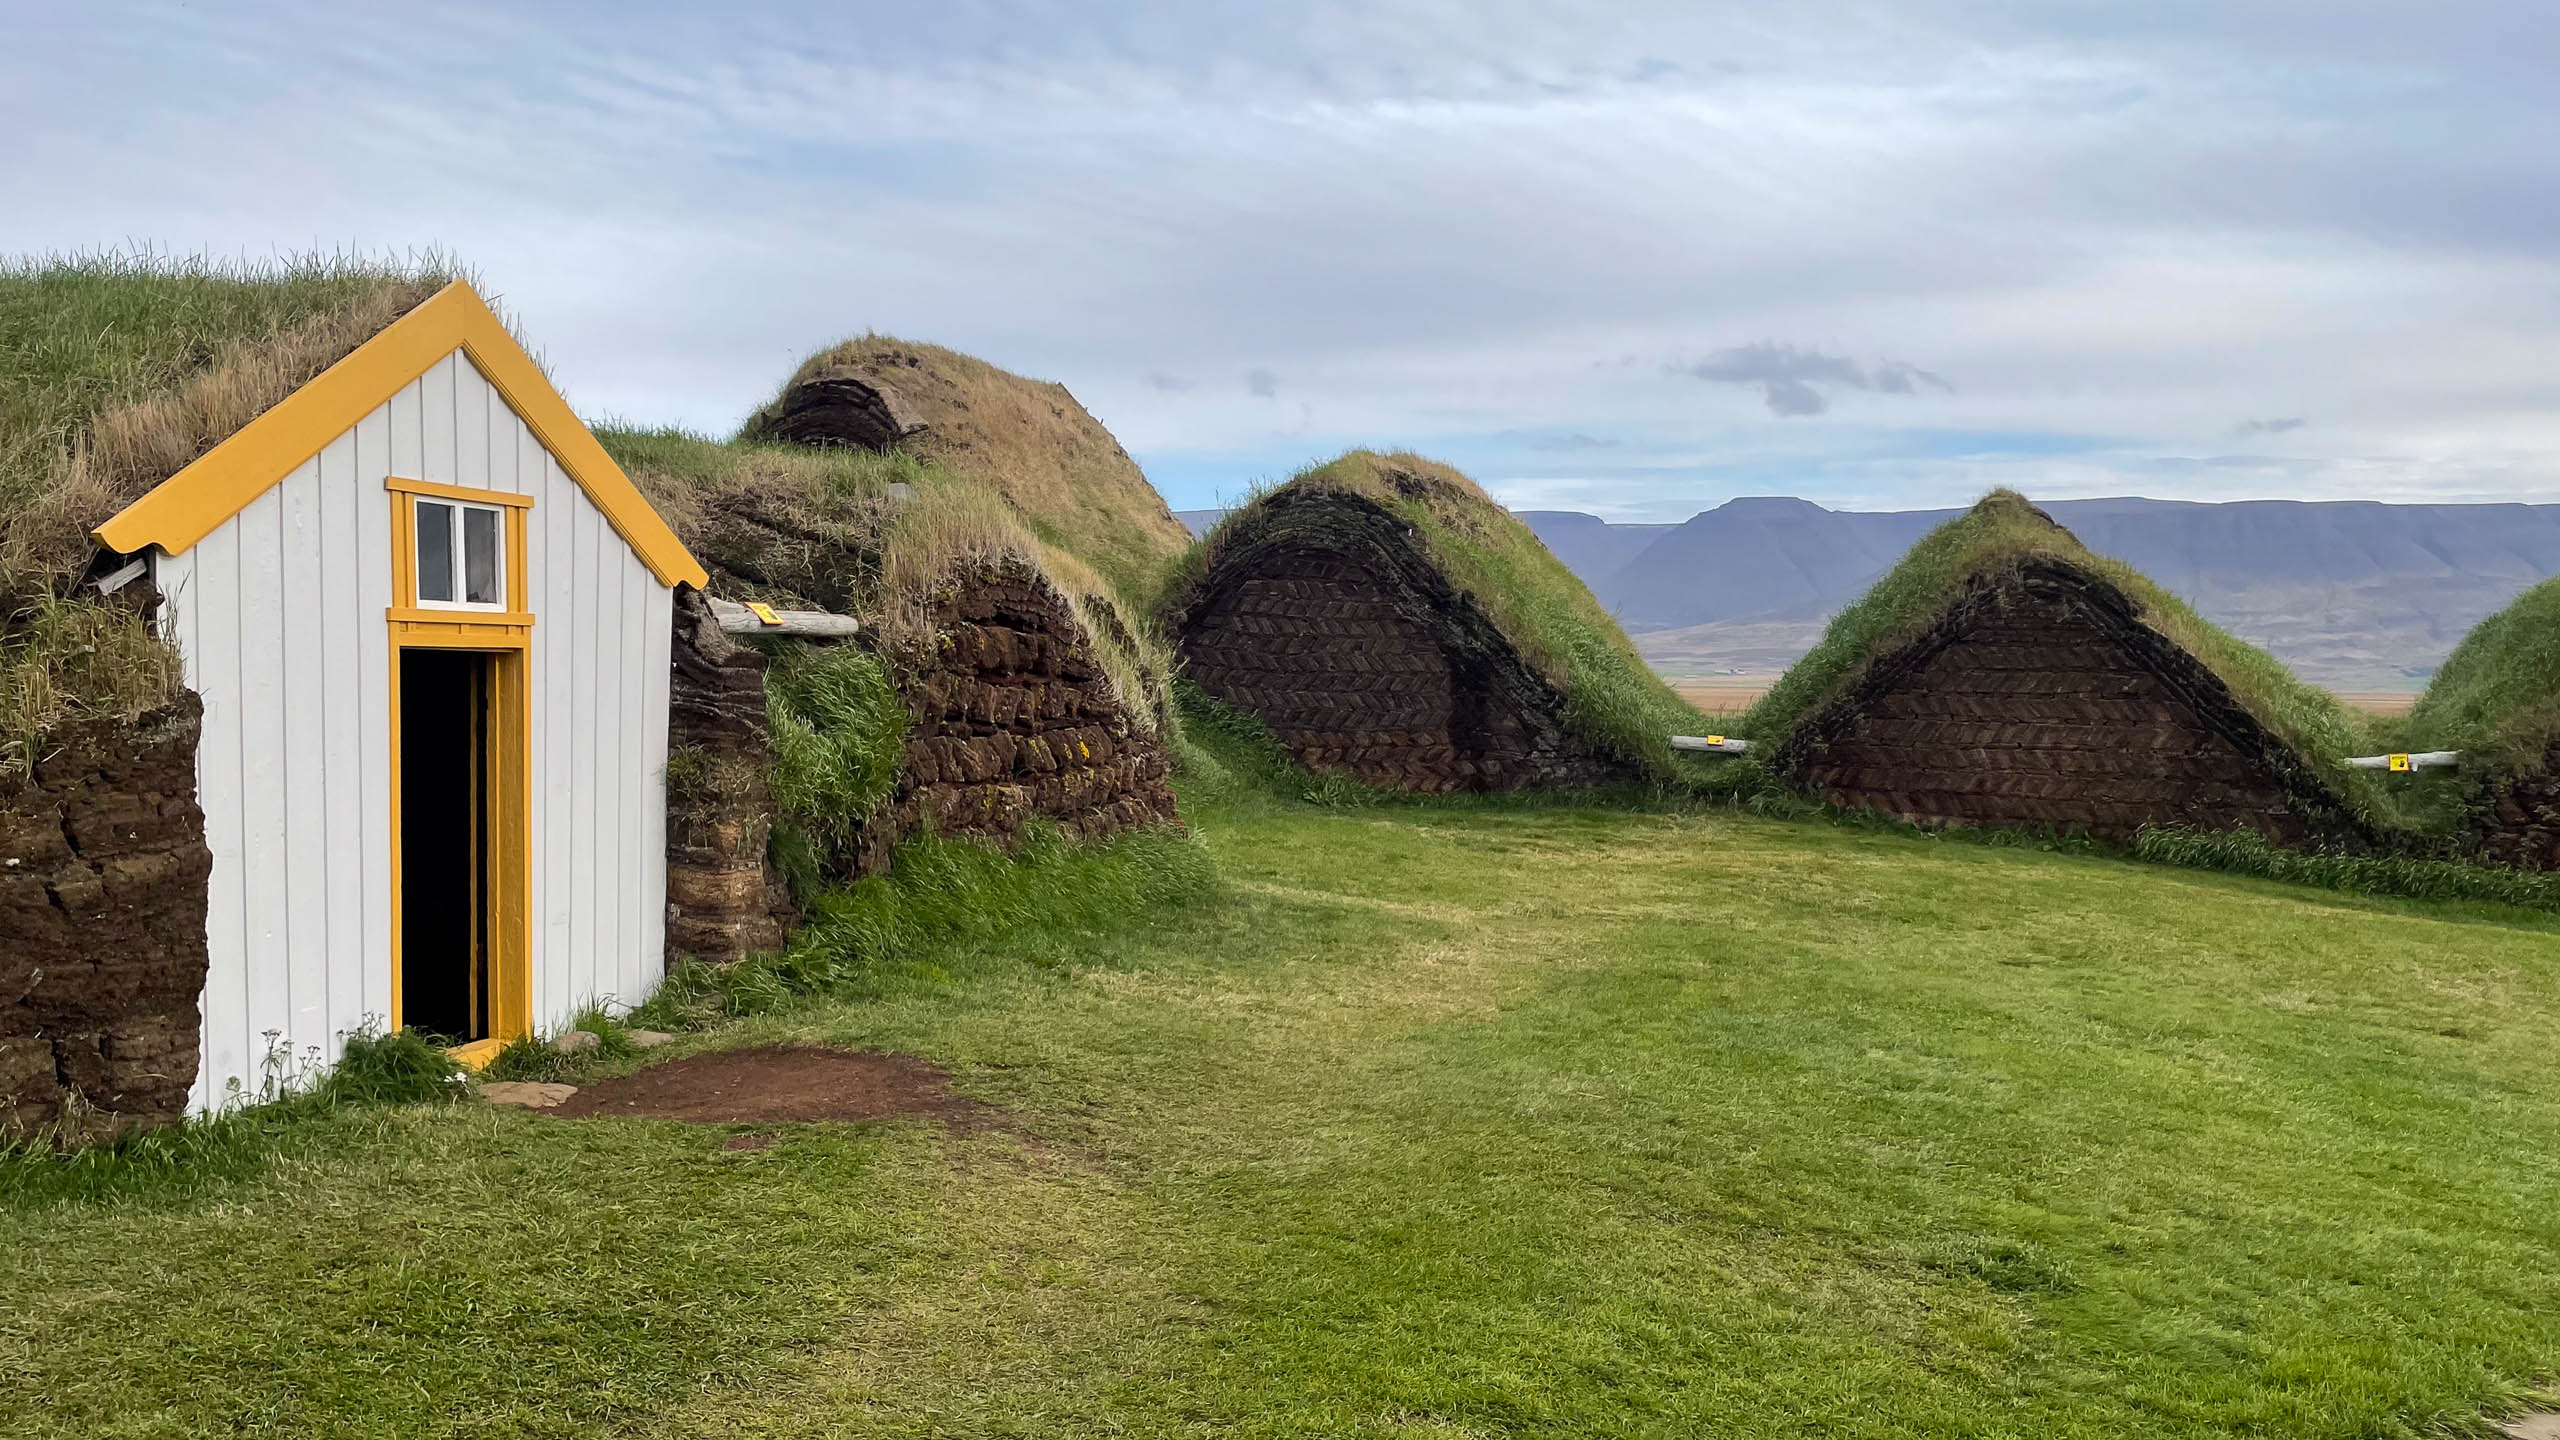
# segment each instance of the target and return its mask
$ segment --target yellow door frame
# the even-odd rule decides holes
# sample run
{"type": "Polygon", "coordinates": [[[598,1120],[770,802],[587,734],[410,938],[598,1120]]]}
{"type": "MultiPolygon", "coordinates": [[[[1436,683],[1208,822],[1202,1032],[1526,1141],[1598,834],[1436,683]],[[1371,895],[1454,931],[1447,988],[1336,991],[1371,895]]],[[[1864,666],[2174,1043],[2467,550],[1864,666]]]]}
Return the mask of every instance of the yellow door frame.
{"type": "Polygon", "coordinates": [[[390,1026],[400,1029],[402,1017],[402,654],[409,649],[462,650],[492,654],[488,792],[490,893],[488,903],[490,1034],[451,1052],[476,1069],[512,1040],[532,1032],[530,917],[530,648],[535,618],[529,607],[527,517],[534,497],[396,477],[384,480],[392,501],[392,604],[385,615],[389,628],[390,958],[390,1026]],[[502,507],[506,517],[503,566],[508,601],[503,612],[420,607],[416,593],[415,500],[420,496],[502,507]]]}

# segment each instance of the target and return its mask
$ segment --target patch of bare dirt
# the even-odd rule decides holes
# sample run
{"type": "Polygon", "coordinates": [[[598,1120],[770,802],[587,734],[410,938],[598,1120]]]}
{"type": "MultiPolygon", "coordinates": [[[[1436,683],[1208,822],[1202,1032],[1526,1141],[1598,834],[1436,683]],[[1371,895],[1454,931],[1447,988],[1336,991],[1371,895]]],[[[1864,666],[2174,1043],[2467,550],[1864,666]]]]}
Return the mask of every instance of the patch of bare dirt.
{"type": "Polygon", "coordinates": [[[573,1119],[594,1116],[660,1118],[707,1125],[860,1121],[912,1116],[935,1120],[954,1130],[979,1129],[994,1122],[995,1108],[950,1092],[948,1072],[917,1057],[886,1052],[851,1052],[811,1046],[772,1046],[692,1055],[583,1088],[548,1113],[573,1119]]]}

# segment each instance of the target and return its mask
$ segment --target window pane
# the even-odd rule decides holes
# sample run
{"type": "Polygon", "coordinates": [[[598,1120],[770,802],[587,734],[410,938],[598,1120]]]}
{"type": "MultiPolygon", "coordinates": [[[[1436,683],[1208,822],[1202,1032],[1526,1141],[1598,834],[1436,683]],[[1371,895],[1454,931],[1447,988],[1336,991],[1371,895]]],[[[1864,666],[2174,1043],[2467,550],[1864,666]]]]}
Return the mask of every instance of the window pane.
{"type": "Polygon", "coordinates": [[[451,602],[454,598],[453,551],[453,506],[420,500],[416,505],[417,559],[417,594],[421,601],[451,602]]]}
{"type": "Polygon", "coordinates": [[[499,515],[497,511],[467,507],[462,512],[464,527],[465,600],[477,604],[495,604],[500,602],[498,573],[499,533],[499,515]]]}

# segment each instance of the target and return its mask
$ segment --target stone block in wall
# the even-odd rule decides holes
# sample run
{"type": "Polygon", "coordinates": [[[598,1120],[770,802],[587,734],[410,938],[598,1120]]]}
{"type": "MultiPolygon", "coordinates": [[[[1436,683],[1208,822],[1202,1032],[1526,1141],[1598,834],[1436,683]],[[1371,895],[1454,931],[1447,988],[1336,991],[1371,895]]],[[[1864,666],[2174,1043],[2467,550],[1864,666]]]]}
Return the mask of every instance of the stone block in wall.
{"type": "Polygon", "coordinates": [[[688,956],[718,965],[782,948],[799,919],[767,855],[774,807],[765,772],[770,759],[765,689],[766,655],[731,640],[721,631],[702,595],[682,590],[675,605],[669,724],[669,754],[685,756],[694,778],[668,787],[666,948],[669,962],[688,956]]]}

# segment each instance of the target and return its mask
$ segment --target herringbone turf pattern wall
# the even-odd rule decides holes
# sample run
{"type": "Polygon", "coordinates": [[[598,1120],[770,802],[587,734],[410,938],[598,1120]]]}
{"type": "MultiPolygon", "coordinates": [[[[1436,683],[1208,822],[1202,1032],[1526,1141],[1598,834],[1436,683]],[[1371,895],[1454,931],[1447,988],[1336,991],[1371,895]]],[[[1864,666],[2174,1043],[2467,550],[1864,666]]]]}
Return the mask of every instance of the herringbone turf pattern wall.
{"type": "Polygon", "coordinates": [[[1346,557],[1300,552],[1283,571],[1246,577],[1183,638],[1187,675],[1208,693],[1263,720],[1301,763],[1313,769],[1344,772],[1385,788],[1420,793],[1467,788],[1477,771],[1451,734],[1455,708],[1452,673],[1429,627],[1397,609],[1387,588],[1346,557]]]}
{"type": "Polygon", "coordinates": [[[1204,573],[1172,621],[1184,674],[1211,697],[1263,720],[1302,766],[1406,793],[1593,785],[1635,778],[1635,765],[1598,752],[1564,725],[1565,693],[1525,659],[1471,595],[1456,588],[1411,538],[1410,527],[1371,499],[1310,487],[1278,491],[1214,540],[1204,573]]]}
{"type": "Polygon", "coordinates": [[[2339,831],[2343,818],[2288,750],[2235,703],[2221,681],[2195,659],[2137,621],[2115,588],[2057,563],[1981,582],[1917,642],[1874,663],[1856,687],[1779,746],[1771,763],[1838,807],[1877,810],[1917,824],[2042,827],[2126,840],[2146,825],[2253,829],[2284,843],[2339,831]]]}

